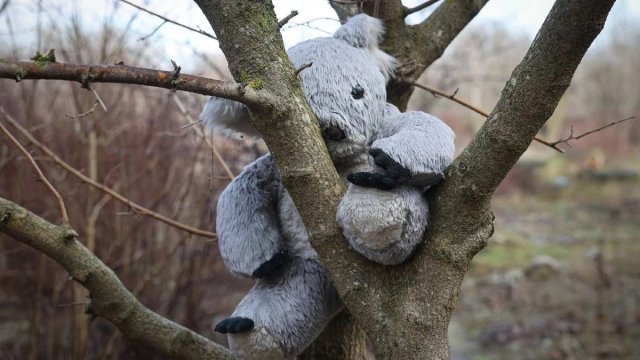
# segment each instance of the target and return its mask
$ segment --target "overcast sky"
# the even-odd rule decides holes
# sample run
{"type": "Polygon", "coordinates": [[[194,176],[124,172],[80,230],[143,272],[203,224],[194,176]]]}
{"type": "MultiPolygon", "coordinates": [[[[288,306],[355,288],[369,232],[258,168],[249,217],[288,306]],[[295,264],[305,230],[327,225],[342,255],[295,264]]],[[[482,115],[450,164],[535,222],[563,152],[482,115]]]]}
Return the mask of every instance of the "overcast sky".
{"type": "MultiPolygon", "coordinates": [[[[300,14],[291,20],[282,31],[286,47],[290,47],[303,40],[330,34],[339,26],[335,13],[329,5],[327,0],[273,0],[277,15],[281,19],[294,10],[298,10],[300,14]],[[298,25],[306,22],[308,26],[298,25]]],[[[74,8],[82,14],[81,21],[89,28],[102,23],[105,15],[111,13],[115,5],[118,9],[113,21],[123,28],[131,16],[139,13],[132,27],[134,35],[140,37],[148,35],[163,21],[148,14],[140,14],[138,10],[117,0],[41,0],[42,6],[48,9],[59,8],[57,18],[68,16],[74,8]]],[[[517,33],[523,33],[533,38],[553,4],[553,0],[491,0],[471,24],[497,24],[517,33]]],[[[148,41],[163,42],[167,47],[167,56],[183,64],[188,64],[191,51],[185,51],[186,46],[194,45],[199,49],[211,49],[218,46],[216,41],[198,34],[166,23],[148,41]]],[[[191,0],[129,0],[175,20],[212,33],[212,29],[196,5],[191,0]]],[[[22,44],[35,35],[36,9],[39,0],[13,0],[8,10],[3,17],[10,13],[15,31],[23,36],[22,44]]],[[[611,23],[640,20],[640,0],[618,0],[611,15],[604,33],[614,28],[619,29],[624,28],[611,23]]],[[[421,21],[432,11],[433,6],[406,19],[409,24],[421,21]]],[[[403,4],[409,7],[416,6],[426,0],[404,0],[403,4]]],[[[0,40],[8,35],[3,26],[0,26],[0,40]]],[[[640,39],[630,39],[630,41],[640,41],[640,39]]]]}

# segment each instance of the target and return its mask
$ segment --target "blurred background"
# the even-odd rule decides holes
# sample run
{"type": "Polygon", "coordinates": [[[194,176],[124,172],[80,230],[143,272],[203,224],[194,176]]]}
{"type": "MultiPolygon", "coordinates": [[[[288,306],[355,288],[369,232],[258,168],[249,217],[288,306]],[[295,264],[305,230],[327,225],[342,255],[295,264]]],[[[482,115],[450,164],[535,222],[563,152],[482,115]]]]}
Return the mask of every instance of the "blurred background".
{"type": "MultiPolygon", "coordinates": [[[[535,142],[500,187],[493,201],[497,229],[487,248],[477,256],[466,279],[449,333],[455,359],[640,359],[640,201],[640,120],[632,120],[573,142],[564,154],[535,142]]],[[[259,139],[212,135],[193,124],[206,98],[199,95],[120,84],[94,84],[108,111],[98,106],[86,116],[77,116],[93,108],[96,97],[76,83],[57,81],[0,81],[0,106],[67,163],[139,204],[192,226],[215,232],[215,207],[218,194],[241,168],[268,150],[259,139]],[[218,152],[230,169],[226,171],[214,152],[218,152]]],[[[82,239],[147,307],[223,344],[225,339],[213,332],[213,325],[228,315],[252,283],[232,276],[224,268],[214,241],[196,237],[139,214],[75,178],[16,133],[66,201],[72,224],[82,239]]],[[[23,60],[54,47],[59,62],[86,64],[113,64],[122,61],[128,65],[171,70],[170,58],[183,67],[182,72],[229,80],[225,59],[213,39],[175,26],[120,1],[0,0],[0,59],[23,60]]],[[[6,359],[67,359],[162,358],[158,354],[128,341],[110,324],[101,319],[89,320],[83,313],[87,294],[57,264],[22,244],[0,234],[0,357],[6,359]]],[[[555,114],[538,136],[549,142],[579,134],[640,113],[640,2],[619,0],[596,44],[588,52],[555,114]]],[[[536,2],[492,0],[421,78],[420,83],[451,93],[489,113],[515,65],[520,62],[553,1],[536,2]]],[[[0,139],[0,195],[55,223],[60,221],[58,205],[22,154],[3,135],[0,139]]],[[[327,1],[273,1],[280,19],[296,8],[300,13],[282,29],[286,45],[331,33],[340,25],[327,1]]],[[[458,153],[484,121],[483,117],[447,100],[417,89],[409,107],[432,113],[447,122],[456,132],[458,153]]],[[[213,34],[197,7],[188,0],[169,2],[139,0],[134,3],[175,20],[213,34]]],[[[433,10],[429,8],[406,20],[420,22],[433,10]]],[[[409,8],[421,1],[402,1],[409,8]]]]}

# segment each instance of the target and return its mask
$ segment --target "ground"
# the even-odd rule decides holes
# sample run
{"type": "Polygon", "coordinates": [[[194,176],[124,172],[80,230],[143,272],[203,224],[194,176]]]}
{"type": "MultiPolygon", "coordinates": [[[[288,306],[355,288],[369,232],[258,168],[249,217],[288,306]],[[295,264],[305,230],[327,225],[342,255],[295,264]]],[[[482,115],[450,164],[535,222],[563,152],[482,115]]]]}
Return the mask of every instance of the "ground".
{"type": "Polygon", "coordinates": [[[593,167],[574,159],[561,158],[532,166],[528,170],[516,169],[511,183],[524,182],[528,184],[515,191],[507,189],[494,198],[493,209],[496,216],[495,233],[489,244],[475,259],[465,281],[450,329],[454,359],[640,359],[640,267],[636,261],[640,252],[640,178],[638,174],[640,157],[623,163],[593,167]]]}

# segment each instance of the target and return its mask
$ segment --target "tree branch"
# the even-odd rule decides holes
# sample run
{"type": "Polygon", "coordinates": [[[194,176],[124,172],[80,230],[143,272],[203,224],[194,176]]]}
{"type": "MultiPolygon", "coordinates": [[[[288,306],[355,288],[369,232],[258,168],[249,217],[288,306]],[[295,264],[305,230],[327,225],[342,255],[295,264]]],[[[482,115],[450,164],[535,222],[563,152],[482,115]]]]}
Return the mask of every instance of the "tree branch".
{"type": "Polygon", "coordinates": [[[427,8],[428,7],[436,3],[441,0],[428,0],[430,1],[425,1],[423,4],[416,6],[412,8],[408,8],[404,10],[404,15],[405,17],[409,15],[427,8]]]}
{"type": "Polygon", "coordinates": [[[0,231],[21,242],[47,255],[67,270],[73,279],[90,291],[91,299],[89,306],[93,314],[101,317],[114,324],[127,337],[134,341],[146,344],[171,357],[182,359],[235,359],[229,351],[202,336],[155,313],[143,305],[127,290],[114,273],[91,252],[77,240],[77,233],[67,225],[57,226],[52,224],[23,208],[5,199],[0,198],[0,231]]]}
{"type": "MultiPolygon", "coordinates": [[[[416,81],[428,66],[438,59],[453,40],[479,12],[489,0],[466,0],[446,1],[439,5],[428,18],[418,25],[406,25],[404,21],[407,9],[398,0],[382,2],[381,16],[385,22],[387,33],[382,44],[383,49],[397,59],[400,65],[396,70],[396,77],[390,81],[388,88],[388,100],[403,110],[405,109],[412,91],[412,87],[406,83],[416,81]]],[[[372,14],[373,8],[365,3],[365,10],[368,14],[372,14]]],[[[424,5],[432,1],[427,1],[424,5]]]]}
{"type": "Polygon", "coordinates": [[[103,82],[112,83],[134,84],[176,90],[186,91],[204,95],[221,97],[241,102],[250,107],[261,103],[265,99],[259,99],[254,90],[249,86],[185,74],[176,75],[174,71],[167,71],[118,65],[109,66],[105,65],[80,65],[51,62],[14,62],[0,59],[0,78],[13,79],[17,81],[30,79],[65,80],[78,82],[82,84],[103,82]]]}
{"type": "Polygon", "coordinates": [[[277,23],[278,27],[278,28],[282,28],[286,23],[294,17],[298,15],[300,13],[296,10],[292,10],[291,13],[277,23]]]}
{"type": "MultiPolygon", "coordinates": [[[[144,12],[164,20],[164,23],[158,27],[158,28],[168,22],[186,29],[200,34],[215,40],[217,40],[216,37],[200,29],[196,29],[175,21],[158,14],[138,5],[137,5],[126,0],[120,0],[120,1],[138,9],[144,12]]],[[[158,30],[156,29],[154,32],[158,30]]],[[[151,34],[146,37],[151,35],[151,34]]]]}
{"type": "MultiPolygon", "coordinates": [[[[53,187],[31,155],[20,143],[11,133],[4,125],[1,121],[0,124],[0,128],[5,134],[25,156],[28,160],[38,175],[40,180],[45,183],[46,186],[50,191],[56,198],[58,202],[61,213],[61,216],[64,223],[69,223],[69,219],[64,200],[57,190],[53,187]]],[[[4,113],[4,109],[0,107],[0,112],[4,113]]]]}
{"type": "MultiPolygon", "coordinates": [[[[458,93],[458,89],[451,94],[447,94],[443,91],[428,87],[428,86],[415,82],[410,84],[418,88],[429,92],[436,97],[441,96],[463,106],[479,115],[481,115],[488,119],[489,114],[485,111],[478,108],[468,103],[457,98],[456,96],[458,93]]],[[[533,140],[538,142],[543,145],[545,145],[560,153],[564,153],[564,150],[558,147],[558,142],[552,143],[548,142],[537,137],[534,137],[533,140]]]]}
{"type": "Polygon", "coordinates": [[[569,136],[563,139],[560,139],[554,142],[549,143],[548,145],[556,149],[560,149],[561,150],[557,150],[563,152],[565,151],[557,147],[561,144],[564,144],[571,148],[569,141],[574,140],[578,140],[582,138],[605,129],[636,118],[636,116],[632,116],[627,118],[615,121],[608,124],[589,131],[587,131],[579,135],[574,136],[573,126],[571,127],[569,136]]]}
{"type": "Polygon", "coordinates": [[[83,182],[107,194],[116,200],[135,210],[139,214],[145,215],[169,225],[192,234],[214,239],[216,238],[216,234],[211,232],[195,228],[167,217],[142,206],[134,202],[106,186],[96,182],[58,157],[55,153],[42,143],[37,140],[27,129],[23,127],[2,108],[0,106],[0,114],[25,137],[34,145],[40,149],[45,154],[65,170],[83,182]]]}

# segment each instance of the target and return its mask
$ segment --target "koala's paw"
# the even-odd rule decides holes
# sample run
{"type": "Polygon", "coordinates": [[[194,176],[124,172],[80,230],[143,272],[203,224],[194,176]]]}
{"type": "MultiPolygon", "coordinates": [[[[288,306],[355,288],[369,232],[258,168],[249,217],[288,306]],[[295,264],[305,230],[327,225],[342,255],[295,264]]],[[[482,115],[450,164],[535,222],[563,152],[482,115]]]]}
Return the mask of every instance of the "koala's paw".
{"type": "Polygon", "coordinates": [[[257,278],[262,278],[274,275],[279,273],[282,269],[284,265],[287,260],[287,251],[285,250],[275,254],[273,257],[262,264],[252,273],[252,277],[257,278]]]}
{"type": "Polygon", "coordinates": [[[360,172],[347,175],[347,180],[356,185],[364,187],[373,187],[382,190],[390,190],[406,183],[410,179],[411,175],[410,171],[403,166],[382,150],[378,148],[373,148],[368,152],[373,158],[375,164],[383,169],[384,173],[360,172]]]}
{"type": "Polygon", "coordinates": [[[226,319],[217,324],[214,330],[217,332],[225,334],[230,333],[232,334],[246,332],[252,330],[254,327],[254,321],[248,318],[240,317],[233,317],[226,319]]]}

